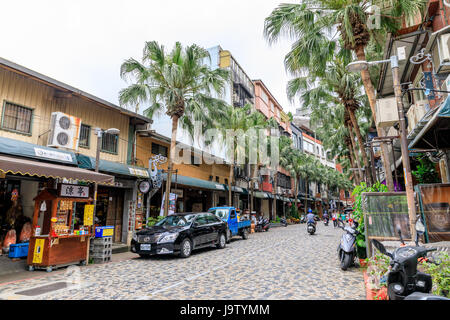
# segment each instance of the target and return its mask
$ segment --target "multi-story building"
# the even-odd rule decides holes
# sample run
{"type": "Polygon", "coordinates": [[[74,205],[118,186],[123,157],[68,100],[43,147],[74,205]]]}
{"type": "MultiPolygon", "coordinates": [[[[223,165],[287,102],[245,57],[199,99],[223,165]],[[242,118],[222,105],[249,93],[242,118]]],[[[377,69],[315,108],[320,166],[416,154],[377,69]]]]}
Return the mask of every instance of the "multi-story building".
{"type": "MultiPolygon", "coordinates": [[[[412,154],[420,152],[429,152],[439,169],[442,182],[450,182],[449,164],[448,159],[450,155],[449,150],[450,123],[447,116],[450,111],[450,101],[447,94],[450,89],[450,7],[446,6],[444,2],[439,0],[429,0],[420,15],[403,22],[402,28],[394,34],[388,34],[383,58],[387,59],[396,54],[399,58],[399,80],[402,85],[403,106],[406,112],[407,122],[408,148],[412,154]]],[[[377,89],[377,114],[383,115],[377,117],[378,126],[385,128],[386,136],[399,136],[399,132],[394,126],[398,121],[397,106],[395,102],[391,65],[386,62],[382,67],[380,73],[380,79],[377,89]]],[[[393,141],[395,152],[390,154],[392,164],[390,169],[397,180],[393,182],[403,190],[403,180],[402,158],[400,150],[400,141],[396,137],[393,141]]],[[[383,172],[379,180],[385,180],[383,172]]]]}
{"type": "MultiPolygon", "coordinates": [[[[289,197],[293,197],[293,185],[291,181],[290,173],[280,166],[276,168],[265,167],[266,170],[260,170],[262,192],[268,192],[269,198],[262,201],[264,212],[268,212],[273,218],[275,214],[282,215],[285,213],[287,203],[291,202],[289,197]]],[[[255,88],[255,108],[260,112],[268,119],[275,119],[278,124],[279,136],[283,135],[290,137],[292,133],[289,117],[283,111],[282,107],[271,93],[262,80],[253,80],[255,88]]]]}
{"type": "Polygon", "coordinates": [[[301,129],[292,122],[290,124],[292,131],[291,139],[292,138],[294,148],[300,151],[303,151],[303,134],[301,129]]]}
{"type": "Polygon", "coordinates": [[[113,241],[126,243],[130,238],[135,226],[134,222],[135,212],[139,213],[137,183],[142,179],[147,179],[149,175],[146,169],[132,165],[134,134],[137,126],[146,126],[151,120],[56,80],[4,59],[0,59],[0,99],[2,103],[0,110],[0,219],[3,219],[11,203],[11,194],[14,190],[18,193],[25,217],[32,217],[34,205],[33,199],[44,186],[67,181],[76,184],[82,181],[98,182],[98,197],[95,221],[96,225],[111,225],[115,227],[113,241]],[[96,127],[105,130],[113,128],[118,130],[104,132],[100,141],[101,145],[97,145],[96,127]],[[98,147],[100,152],[99,170],[103,175],[95,175],[95,159],[98,147]],[[114,185],[102,184],[101,177],[106,174],[114,180],[114,185]],[[28,164],[26,170],[19,169],[23,163],[28,164]]]}

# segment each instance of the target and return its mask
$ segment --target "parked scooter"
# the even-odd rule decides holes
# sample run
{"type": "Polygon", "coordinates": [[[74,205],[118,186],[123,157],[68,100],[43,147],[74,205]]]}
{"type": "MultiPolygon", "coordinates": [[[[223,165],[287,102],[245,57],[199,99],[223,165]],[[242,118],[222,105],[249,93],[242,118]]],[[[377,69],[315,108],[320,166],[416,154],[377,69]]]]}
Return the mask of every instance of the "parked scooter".
{"type": "Polygon", "coordinates": [[[418,258],[426,258],[428,252],[436,251],[436,248],[429,249],[418,244],[419,238],[425,231],[425,227],[420,217],[416,223],[415,227],[416,231],[416,238],[415,240],[416,246],[405,246],[404,242],[402,238],[400,228],[398,231],[403,246],[399,247],[392,253],[388,252],[382,243],[372,238],[373,245],[383,254],[391,258],[390,266],[392,267],[387,276],[388,294],[390,300],[450,300],[444,297],[437,296],[430,294],[432,287],[432,279],[430,275],[417,271],[418,258]]]}
{"type": "Polygon", "coordinates": [[[270,227],[270,223],[268,219],[261,216],[260,216],[257,222],[255,229],[256,232],[259,232],[268,231],[270,227]]]}
{"type": "Polygon", "coordinates": [[[338,227],[343,229],[346,232],[342,235],[340,243],[337,248],[338,254],[339,259],[341,264],[341,269],[345,271],[353,264],[356,257],[356,237],[359,233],[357,230],[358,224],[355,220],[351,226],[345,226],[342,220],[338,218],[338,227]]]}
{"type": "Polygon", "coordinates": [[[285,218],[283,217],[284,218],[280,218],[281,225],[282,223],[285,228],[286,226],[287,228],[288,224],[285,218]]]}
{"type": "Polygon", "coordinates": [[[324,221],[324,225],[327,226],[328,226],[329,222],[329,216],[328,215],[324,215],[323,219],[324,221]]]}

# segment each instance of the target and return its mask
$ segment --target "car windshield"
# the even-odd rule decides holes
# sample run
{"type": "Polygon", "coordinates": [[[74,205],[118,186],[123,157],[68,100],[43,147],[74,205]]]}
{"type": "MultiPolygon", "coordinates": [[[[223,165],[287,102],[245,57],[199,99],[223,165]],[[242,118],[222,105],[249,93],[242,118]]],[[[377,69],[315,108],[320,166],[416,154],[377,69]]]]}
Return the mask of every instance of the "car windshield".
{"type": "Polygon", "coordinates": [[[230,210],[226,209],[211,209],[213,210],[209,210],[209,212],[215,215],[221,219],[227,219],[228,211],[230,210]]]}
{"type": "Polygon", "coordinates": [[[155,226],[185,226],[190,225],[195,217],[195,215],[173,215],[167,217],[155,224],[155,226]]]}

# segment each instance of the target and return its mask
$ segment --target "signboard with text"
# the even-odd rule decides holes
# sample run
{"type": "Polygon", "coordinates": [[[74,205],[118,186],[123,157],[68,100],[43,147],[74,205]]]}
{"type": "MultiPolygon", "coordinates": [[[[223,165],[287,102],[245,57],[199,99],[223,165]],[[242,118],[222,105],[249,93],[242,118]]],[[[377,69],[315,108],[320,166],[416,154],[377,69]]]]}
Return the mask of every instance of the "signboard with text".
{"type": "Polygon", "coordinates": [[[87,186],[76,185],[68,184],[61,184],[60,191],[60,196],[63,197],[89,198],[89,187],[87,186]]]}

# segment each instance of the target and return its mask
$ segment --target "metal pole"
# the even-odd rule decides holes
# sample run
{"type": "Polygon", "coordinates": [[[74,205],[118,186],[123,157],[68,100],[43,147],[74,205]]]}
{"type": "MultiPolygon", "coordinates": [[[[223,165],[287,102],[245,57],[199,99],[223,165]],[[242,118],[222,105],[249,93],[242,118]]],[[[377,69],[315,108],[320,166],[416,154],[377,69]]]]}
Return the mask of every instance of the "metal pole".
{"type": "MultiPolygon", "coordinates": [[[[99,128],[96,133],[97,135],[97,146],[96,155],[95,172],[98,173],[99,171],[99,166],[100,150],[102,138],[103,131],[99,128]]],[[[95,182],[94,187],[94,206],[93,215],[95,221],[97,202],[98,184],[99,183],[95,182]]],[[[92,236],[92,232],[91,235],[88,239],[87,250],[87,254],[86,263],[88,266],[89,262],[89,257],[90,243],[92,236]]],[[[94,230],[92,226],[92,231],[94,230]]]]}
{"type": "Polygon", "coordinates": [[[416,211],[412,178],[411,171],[408,147],[407,139],[406,126],[405,116],[401,96],[401,91],[399,73],[398,56],[393,56],[390,58],[393,78],[393,83],[394,91],[396,99],[399,118],[400,128],[400,135],[402,159],[403,165],[405,184],[407,198],[411,235],[413,241],[415,238],[415,228],[414,226],[416,218],[416,211]]]}

